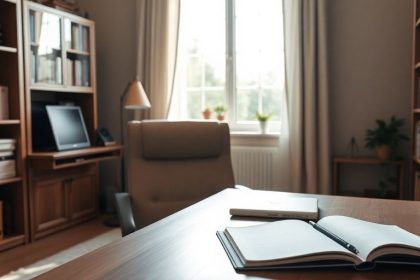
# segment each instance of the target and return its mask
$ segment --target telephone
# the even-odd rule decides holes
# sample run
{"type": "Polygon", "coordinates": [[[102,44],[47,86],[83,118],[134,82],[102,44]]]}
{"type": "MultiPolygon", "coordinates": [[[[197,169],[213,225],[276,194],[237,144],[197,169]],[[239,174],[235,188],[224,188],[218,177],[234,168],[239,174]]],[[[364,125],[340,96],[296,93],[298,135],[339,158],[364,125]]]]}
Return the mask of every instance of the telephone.
{"type": "Polygon", "coordinates": [[[116,143],[113,138],[109,132],[106,128],[98,128],[97,131],[99,144],[105,146],[115,145],[116,143]]]}

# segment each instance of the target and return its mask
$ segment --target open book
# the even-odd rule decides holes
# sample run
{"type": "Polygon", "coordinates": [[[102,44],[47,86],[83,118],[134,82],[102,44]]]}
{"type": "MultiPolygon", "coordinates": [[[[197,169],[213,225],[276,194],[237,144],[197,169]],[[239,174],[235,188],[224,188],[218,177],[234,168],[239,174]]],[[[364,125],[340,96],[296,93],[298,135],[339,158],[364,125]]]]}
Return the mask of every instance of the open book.
{"type": "Polygon", "coordinates": [[[395,264],[420,265],[420,237],[393,225],[386,225],[369,222],[344,216],[328,216],[318,221],[318,225],[356,247],[358,251],[357,254],[347,249],[306,222],[298,220],[285,220],[245,227],[229,227],[222,231],[216,232],[235,269],[240,270],[252,270],[294,268],[329,267],[353,266],[357,269],[373,269],[378,263],[395,264]]]}

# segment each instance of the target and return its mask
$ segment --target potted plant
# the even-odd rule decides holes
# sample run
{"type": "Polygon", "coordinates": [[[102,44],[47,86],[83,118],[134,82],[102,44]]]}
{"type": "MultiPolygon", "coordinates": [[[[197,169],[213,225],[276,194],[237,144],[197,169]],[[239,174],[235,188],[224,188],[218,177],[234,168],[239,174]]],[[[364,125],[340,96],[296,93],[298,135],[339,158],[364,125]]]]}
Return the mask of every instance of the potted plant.
{"type": "Polygon", "coordinates": [[[408,137],[400,132],[401,127],[404,125],[404,119],[398,119],[394,116],[392,116],[389,123],[383,120],[376,120],[377,127],[374,129],[368,129],[366,133],[366,139],[365,137],[366,144],[365,146],[370,149],[374,149],[379,160],[383,160],[396,159],[396,150],[400,141],[404,140],[408,140],[408,137]]]}
{"type": "Polygon", "coordinates": [[[211,117],[212,112],[210,108],[206,107],[202,112],[203,118],[206,119],[210,119],[211,117]]]}
{"type": "Polygon", "coordinates": [[[214,107],[214,110],[217,114],[217,118],[219,121],[223,121],[225,118],[225,114],[227,110],[225,106],[221,105],[214,107]]]}
{"type": "Polygon", "coordinates": [[[256,117],[260,124],[261,132],[262,134],[266,134],[267,132],[268,121],[270,118],[272,114],[270,113],[266,114],[258,112],[256,113],[256,117]]]}

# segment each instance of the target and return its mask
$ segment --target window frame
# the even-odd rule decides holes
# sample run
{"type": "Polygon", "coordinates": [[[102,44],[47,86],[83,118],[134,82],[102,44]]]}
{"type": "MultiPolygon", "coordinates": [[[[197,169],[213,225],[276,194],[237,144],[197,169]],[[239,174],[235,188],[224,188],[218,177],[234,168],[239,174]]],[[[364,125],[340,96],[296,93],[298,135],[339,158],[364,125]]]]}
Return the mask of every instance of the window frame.
{"type": "MultiPolygon", "coordinates": [[[[224,91],[226,103],[228,109],[226,113],[226,120],[229,124],[231,130],[235,132],[258,132],[260,129],[258,120],[238,121],[237,116],[238,110],[237,103],[237,99],[238,90],[236,82],[237,71],[236,58],[236,0],[225,0],[225,58],[225,84],[224,91]]],[[[201,88],[187,87],[185,92],[189,92],[193,90],[203,90],[201,98],[201,107],[205,102],[205,84],[200,87],[201,88]]],[[[276,121],[270,120],[270,132],[280,132],[280,121],[276,121]]],[[[262,102],[258,101],[259,111],[261,110],[262,102]]],[[[278,111],[281,115],[281,106],[278,111]]]]}

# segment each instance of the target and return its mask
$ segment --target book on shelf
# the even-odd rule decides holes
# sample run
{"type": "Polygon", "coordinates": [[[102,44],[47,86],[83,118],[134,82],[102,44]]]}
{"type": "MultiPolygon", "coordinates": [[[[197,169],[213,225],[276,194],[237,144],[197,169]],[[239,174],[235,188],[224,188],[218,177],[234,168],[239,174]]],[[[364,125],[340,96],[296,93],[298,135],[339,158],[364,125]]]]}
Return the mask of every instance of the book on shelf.
{"type": "Polygon", "coordinates": [[[2,143],[4,144],[0,144],[0,152],[5,151],[11,151],[15,150],[16,146],[15,147],[15,143],[2,143]]]}
{"type": "Polygon", "coordinates": [[[82,71],[81,76],[82,82],[82,86],[84,86],[88,87],[90,84],[90,76],[89,65],[89,61],[86,59],[84,59],[81,61],[82,65],[82,71]]]}
{"type": "Polygon", "coordinates": [[[3,201],[0,200],[0,240],[2,240],[4,236],[3,229],[3,201]]]}
{"type": "Polygon", "coordinates": [[[72,42],[71,45],[72,49],[76,50],[80,50],[81,49],[80,42],[80,32],[79,25],[74,23],[72,23],[71,26],[71,38],[72,42]]]}
{"type": "Polygon", "coordinates": [[[14,151],[16,147],[16,139],[12,139],[2,138],[4,139],[0,139],[0,152],[7,152],[14,151]]]}
{"type": "Polygon", "coordinates": [[[223,246],[235,270],[264,270],[302,268],[337,267],[352,267],[358,270],[365,270],[374,269],[376,265],[420,265],[420,237],[393,225],[387,225],[375,223],[344,216],[328,216],[318,221],[315,225],[319,226],[333,234],[335,238],[323,233],[310,224],[300,220],[285,220],[244,227],[228,227],[223,231],[218,231],[217,235],[223,246]],[[337,237],[354,246],[357,252],[347,249],[337,241],[337,237]]]}
{"type": "Polygon", "coordinates": [[[8,160],[0,160],[0,179],[2,179],[11,178],[16,176],[16,162],[14,159],[8,160]]]}
{"type": "Polygon", "coordinates": [[[88,27],[82,27],[82,50],[86,52],[89,52],[89,31],[88,27]]]}
{"type": "Polygon", "coordinates": [[[0,120],[5,120],[9,119],[9,98],[8,87],[0,85],[0,120]]]}
{"type": "Polygon", "coordinates": [[[82,78],[83,80],[82,73],[82,64],[81,60],[76,60],[75,59],[74,64],[75,72],[74,70],[75,76],[75,85],[78,86],[82,86],[82,78]]]}
{"type": "Polygon", "coordinates": [[[12,138],[0,138],[0,144],[14,144],[16,143],[16,139],[12,138]]]}
{"type": "Polygon", "coordinates": [[[55,79],[57,84],[62,84],[62,60],[60,56],[57,56],[55,62],[55,79]]]}
{"type": "Polygon", "coordinates": [[[0,151],[0,159],[3,158],[10,157],[14,156],[14,152],[12,151],[0,151]]]}
{"type": "Polygon", "coordinates": [[[74,85],[75,83],[75,73],[74,64],[74,60],[67,58],[67,83],[70,85],[74,85]]]}

